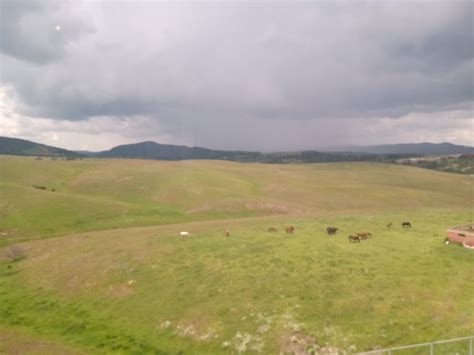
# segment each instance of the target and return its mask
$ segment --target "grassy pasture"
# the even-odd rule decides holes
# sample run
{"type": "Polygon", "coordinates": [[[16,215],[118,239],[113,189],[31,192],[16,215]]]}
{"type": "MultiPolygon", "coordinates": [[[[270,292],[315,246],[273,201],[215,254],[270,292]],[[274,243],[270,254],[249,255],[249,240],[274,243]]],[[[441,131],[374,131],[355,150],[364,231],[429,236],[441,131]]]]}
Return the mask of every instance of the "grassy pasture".
{"type": "Polygon", "coordinates": [[[375,211],[414,208],[445,207],[467,207],[472,203],[473,183],[469,177],[395,165],[372,163],[347,163],[292,165],[243,164],[221,161],[197,161],[171,162],[132,160],[97,160],[91,159],[68,161],[36,160],[30,157],[0,156],[0,245],[10,244],[18,241],[92,230],[165,224],[217,219],[290,214],[315,214],[354,211],[375,211]],[[45,185],[47,190],[34,189],[31,185],[45,185]]]}
{"type": "Polygon", "coordinates": [[[276,353],[325,348],[329,351],[360,351],[375,346],[393,346],[472,334],[474,327],[474,254],[471,250],[443,243],[446,227],[472,220],[472,183],[469,177],[405,167],[377,164],[264,165],[221,162],[152,162],[120,160],[36,161],[26,158],[2,157],[1,186],[5,199],[2,206],[2,229],[18,233],[4,245],[23,238],[43,238],[17,244],[25,256],[14,262],[6,255],[11,245],[0,249],[0,322],[0,333],[9,331],[9,350],[24,346],[26,338],[42,339],[54,349],[73,349],[87,353],[166,353],[205,354],[249,352],[276,353]],[[347,234],[369,230],[374,236],[360,243],[348,243],[347,234]],[[56,192],[34,190],[32,184],[54,186],[56,192]],[[324,230],[330,224],[340,229],[336,236],[328,236],[324,230]],[[292,223],[296,228],[295,235],[285,235],[283,227],[292,223]],[[400,223],[408,219],[413,225],[413,229],[402,229],[400,223]],[[178,235],[183,229],[193,236],[183,240],[178,235]],[[279,228],[277,233],[266,232],[271,225],[279,228]],[[231,237],[224,237],[223,229],[230,229],[231,237]]]}

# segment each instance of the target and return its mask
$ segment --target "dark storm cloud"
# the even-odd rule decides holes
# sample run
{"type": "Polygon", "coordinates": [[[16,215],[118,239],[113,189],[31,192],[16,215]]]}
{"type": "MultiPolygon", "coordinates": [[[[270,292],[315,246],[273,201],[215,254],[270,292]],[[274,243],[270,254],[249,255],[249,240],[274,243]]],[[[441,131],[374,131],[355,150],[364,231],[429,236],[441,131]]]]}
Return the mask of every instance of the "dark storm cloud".
{"type": "Polygon", "coordinates": [[[396,118],[410,114],[472,109],[474,40],[473,21],[474,4],[470,1],[438,2],[353,2],[237,3],[77,2],[7,2],[2,2],[1,24],[1,84],[10,89],[17,102],[16,111],[21,114],[61,120],[80,121],[102,116],[122,118],[137,116],[148,116],[151,129],[159,129],[175,136],[195,137],[201,145],[221,144],[238,131],[241,136],[252,130],[242,145],[255,144],[268,128],[280,129],[271,135],[278,141],[292,126],[302,129],[338,129],[327,120],[336,119],[356,120],[387,117],[396,118]]]}

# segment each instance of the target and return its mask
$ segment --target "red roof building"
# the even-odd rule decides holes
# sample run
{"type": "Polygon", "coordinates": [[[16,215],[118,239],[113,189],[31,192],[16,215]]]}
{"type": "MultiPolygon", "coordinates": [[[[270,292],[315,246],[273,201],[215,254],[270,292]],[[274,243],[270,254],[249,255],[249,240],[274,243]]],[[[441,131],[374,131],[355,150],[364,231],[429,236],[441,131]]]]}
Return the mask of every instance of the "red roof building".
{"type": "Polygon", "coordinates": [[[461,244],[466,247],[470,248],[474,248],[474,224],[468,224],[466,225],[458,226],[447,230],[448,238],[450,242],[461,244]]]}

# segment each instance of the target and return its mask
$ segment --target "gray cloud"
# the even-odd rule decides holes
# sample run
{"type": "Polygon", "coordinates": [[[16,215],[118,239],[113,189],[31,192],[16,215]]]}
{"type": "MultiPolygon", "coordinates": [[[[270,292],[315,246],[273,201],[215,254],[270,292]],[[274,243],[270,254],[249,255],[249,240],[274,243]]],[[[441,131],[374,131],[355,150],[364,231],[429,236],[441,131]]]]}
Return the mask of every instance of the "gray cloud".
{"type": "Polygon", "coordinates": [[[81,35],[93,31],[92,27],[84,22],[66,3],[57,1],[41,1],[37,0],[23,1],[5,0],[0,3],[1,16],[0,29],[1,33],[0,50],[4,53],[19,59],[34,63],[43,64],[59,59],[64,55],[68,45],[77,40],[81,35]],[[67,25],[62,25],[66,19],[67,25]]]}
{"type": "MultiPolygon", "coordinates": [[[[1,85],[10,88],[15,101],[15,112],[26,117],[39,117],[62,121],[90,121],[95,117],[115,117],[116,122],[131,117],[147,117],[148,129],[187,142],[236,148],[248,146],[276,149],[292,127],[306,137],[312,132],[317,137],[319,130],[330,130],[334,140],[344,144],[353,138],[341,133],[349,123],[371,121],[378,125],[385,119],[442,112],[457,111],[472,112],[474,40],[473,21],[474,4],[470,1],[438,2],[375,2],[217,3],[95,2],[91,3],[13,2],[2,2],[1,23],[1,85]]],[[[304,139],[306,145],[311,144],[309,137],[304,139]]]]}

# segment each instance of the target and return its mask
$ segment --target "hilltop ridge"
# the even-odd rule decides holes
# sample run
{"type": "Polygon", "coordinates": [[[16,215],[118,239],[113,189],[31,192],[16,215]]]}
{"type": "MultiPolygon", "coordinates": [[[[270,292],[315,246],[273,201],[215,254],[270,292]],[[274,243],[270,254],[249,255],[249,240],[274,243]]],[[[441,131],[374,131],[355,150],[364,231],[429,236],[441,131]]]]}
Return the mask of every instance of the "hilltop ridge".
{"type": "Polygon", "coordinates": [[[245,162],[272,163],[307,163],[353,161],[393,161],[397,159],[423,155],[437,155],[474,154],[474,147],[461,146],[450,143],[425,143],[361,146],[335,147],[318,150],[267,152],[236,150],[218,150],[194,146],[190,147],[182,145],[162,144],[151,141],[120,145],[107,150],[97,152],[89,151],[73,151],[21,139],[5,137],[0,137],[0,154],[17,155],[46,156],[116,158],[132,158],[166,160],[189,160],[198,159],[225,160],[245,162]]]}

